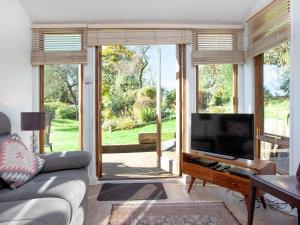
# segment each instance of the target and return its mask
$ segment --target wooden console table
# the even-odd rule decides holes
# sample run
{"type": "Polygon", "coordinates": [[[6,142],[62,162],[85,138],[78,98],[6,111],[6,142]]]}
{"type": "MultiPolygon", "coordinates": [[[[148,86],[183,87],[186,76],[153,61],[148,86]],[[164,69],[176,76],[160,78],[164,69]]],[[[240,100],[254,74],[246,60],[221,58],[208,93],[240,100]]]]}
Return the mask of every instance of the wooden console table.
{"type": "MultiPolygon", "coordinates": [[[[191,151],[182,153],[182,172],[192,177],[189,185],[188,192],[190,192],[194,184],[196,178],[197,178],[203,181],[203,186],[205,186],[206,182],[209,182],[217,185],[240,193],[244,196],[245,202],[248,208],[249,204],[248,197],[250,194],[251,189],[250,184],[250,179],[231,174],[227,172],[213,170],[208,167],[202,166],[191,162],[191,159],[200,158],[212,160],[232,166],[235,166],[249,169],[257,174],[262,175],[274,175],[276,172],[276,165],[272,162],[264,160],[257,160],[237,159],[231,160],[210,156],[206,155],[199,151],[193,150],[189,150],[191,151]]],[[[262,203],[265,208],[266,206],[263,196],[259,192],[258,197],[260,197],[262,203]]]]}

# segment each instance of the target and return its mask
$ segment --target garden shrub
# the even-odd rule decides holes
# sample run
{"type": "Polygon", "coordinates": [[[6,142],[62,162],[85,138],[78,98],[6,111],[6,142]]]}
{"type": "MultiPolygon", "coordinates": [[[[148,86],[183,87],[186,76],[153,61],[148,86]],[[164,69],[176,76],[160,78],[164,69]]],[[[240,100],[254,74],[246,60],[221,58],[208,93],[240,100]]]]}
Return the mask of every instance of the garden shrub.
{"type": "Polygon", "coordinates": [[[141,97],[149,97],[150,99],[155,101],[156,95],[156,87],[147,86],[145,87],[144,87],[138,90],[137,96],[138,98],[141,97]]]}
{"type": "Polygon", "coordinates": [[[105,131],[112,131],[116,129],[117,127],[117,121],[112,119],[111,120],[107,120],[103,122],[102,127],[105,131]]]}
{"type": "Polygon", "coordinates": [[[169,119],[176,118],[176,109],[172,108],[170,109],[166,108],[168,109],[164,109],[162,112],[162,119],[169,119]]]}
{"type": "Polygon", "coordinates": [[[143,97],[138,97],[135,102],[135,107],[140,108],[148,107],[152,107],[153,109],[153,99],[152,101],[150,97],[146,97],[142,96],[143,97]]]}
{"type": "Polygon", "coordinates": [[[152,108],[144,108],[146,109],[142,109],[141,112],[141,117],[142,121],[147,122],[157,121],[156,120],[156,110],[152,108]]]}
{"type": "Polygon", "coordinates": [[[229,102],[230,102],[230,93],[228,91],[220,89],[221,90],[216,91],[213,96],[212,98],[212,102],[213,104],[211,105],[220,106],[221,106],[229,102]]]}
{"type": "Polygon", "coordinates": [[[125,118],[121,118],[116,121],[116,129],[121,130],[127,129],[131,129],[135,127],[136,123],[135,122],[132,118],[128,117],[123,117],[125,118]]]}
{"type": "Polygon", "coordinates": [[[59,119],[69,119],[76,120],[77,118],[77,109],[75,105],[70,105],[62,103],[61,103],[57,109],[56,110],[56,117],[59,119]]]}
{"type": "Polygon", "coordinates": [[[111,88],[113,89],[109,90],[111,91],[113,97],[111,98],[109,102],[106,102],[106,107],[110,110],[111,110],[113,116],[118,117],[125,117],[131,114],[132,109],[135,102],[136,96],[136,91],[131,91],[123,92],[118,89],[111,88]]]}
{"type": "Polygon", "coordinates": [[[150,122],[154,120],[155,122],[156,115],[155,111],[156,105],[156,89],[157,88],[148,86],[142,88],[137,91],[136,99],[133,108],[133,116],[137,121],[140,124],[150,122]]]}
{"type": "Polygon", "coordinates": [[[175,108],[176,106],[176,89],[172,89],[174,90],[163,90],[162,95],[162,104],[163,108],[169,108],[167,109],[175,108]]]}
{"type": "Polygon", "coordinates": [[[45,113],[46,113],[51,117],[49,118],[54,119],[56,116],[56,111],[58,107],[59,107],[61,103],[59,102],[48,102],[44,103],[44,109],[45,113]]]}

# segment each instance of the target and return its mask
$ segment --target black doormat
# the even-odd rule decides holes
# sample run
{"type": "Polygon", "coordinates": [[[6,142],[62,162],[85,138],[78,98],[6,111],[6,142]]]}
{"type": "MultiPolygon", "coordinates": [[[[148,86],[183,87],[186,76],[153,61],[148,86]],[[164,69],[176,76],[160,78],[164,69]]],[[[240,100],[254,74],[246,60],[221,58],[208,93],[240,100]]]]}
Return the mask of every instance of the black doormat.
{"type": "Polygon", "coordinates": [[[120,183],[116,184],[112,183],[105,183],[102,187],[98,196],[97,200],[100,201],[122,201],[145,200],[158,200],[167,199],[167,195],[164,188],[162,183],[120,183]]]}

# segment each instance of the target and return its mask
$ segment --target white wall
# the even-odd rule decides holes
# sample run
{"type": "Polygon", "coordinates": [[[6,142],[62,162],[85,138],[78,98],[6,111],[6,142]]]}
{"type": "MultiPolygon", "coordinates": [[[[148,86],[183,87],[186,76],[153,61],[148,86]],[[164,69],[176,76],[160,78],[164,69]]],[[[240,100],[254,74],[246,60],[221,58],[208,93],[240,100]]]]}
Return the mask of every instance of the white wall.
{"type": "Polygon", "coordinates": [[[95,70],[95,48],[88,48],[88,63],[84,67],[84,77],[83,84],[84,82],[83,91],[84,98],[83,105],[83,112],[84,118],[83,125],[84,123],[83,134],[83,140],[84,150],[89,152],[92,156],[92,160],[89,167],[88,171],[90,180],[90,184],[97,184],[96,169],[96,165],[95,142],[95,103],[94,105],[95,99],[95,75],[96,77],[95,70]]]}
{"type": "Polygon", "coordinates": [[[30,132],[20,132],[20,112],[25,111],[32,111],[32,78],[31,55],[31,22],[23,9],[17,0],[1,0],[0,11],[0,28],[1,32],[0,51],[0,111],[1,111],[8,115],[12,123],[12,131],[19,133],[26,141],[29,141],[28,136],[30,132]]]}
{"type": "Polygon", "coordinates": [[[300,0],[291,0],[291,23],[292,27],[291,44],[291,60],[292,64],[291,79],[291,112],[291,131],[290,152],[290,173],[295,175],[300,159],[300,102],[299,98],[300,94],[300,51],[300,0]]]}
{"type": "Polygon", "coordinates": [[[191,147],[191,132],[190,134],[191,126],[191,113],[196,113],[196,73],[195,68],[192,64],[192,47],[191,45],[187,45],[186,52],[186,58],[187,62],[186,67],[187,85],[186,90],[187,88],[187,99],[189,99],[189,100],[186,104],[186,117],[187,115],[186,122],[186,149],[190,149],[191,147]]]}

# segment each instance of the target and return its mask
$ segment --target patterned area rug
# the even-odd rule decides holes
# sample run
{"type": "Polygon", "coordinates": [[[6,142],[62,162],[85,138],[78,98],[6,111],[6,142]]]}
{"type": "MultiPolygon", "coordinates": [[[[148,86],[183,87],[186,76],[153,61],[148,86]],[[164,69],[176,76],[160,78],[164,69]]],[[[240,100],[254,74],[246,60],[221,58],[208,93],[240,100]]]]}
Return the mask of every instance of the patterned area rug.
{"type": "Polygon", "coordinates": [[[223,202],[193,202],[171,203],[162,202],[164,203],[134,204],[115,204],[112,206],[111,215],[108,224],[111,225],[241,225],[241,223],[236,219],[223,202]]]}

